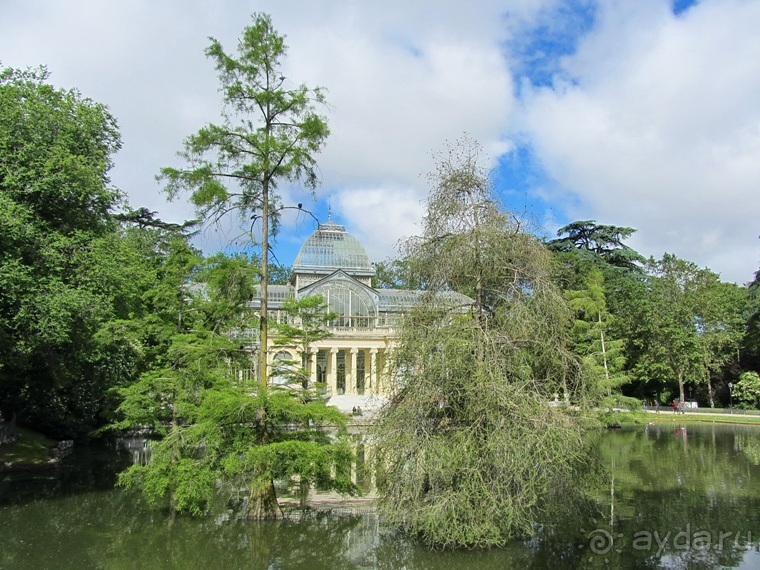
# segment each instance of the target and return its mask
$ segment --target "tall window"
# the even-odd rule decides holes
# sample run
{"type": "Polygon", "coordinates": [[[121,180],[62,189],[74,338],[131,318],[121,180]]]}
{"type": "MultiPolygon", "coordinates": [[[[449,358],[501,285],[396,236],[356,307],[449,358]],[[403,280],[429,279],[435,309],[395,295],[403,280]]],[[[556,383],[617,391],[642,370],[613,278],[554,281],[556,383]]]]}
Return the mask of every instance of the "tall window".
{"type": "Polygon", "coordinates": [[[377,308],[371,296],[360,287],[352,283],[341,283],[331,282],[315,289],[313,293],[322,295],[329,306],[329,311],[337,313],[338,317],[332,322],[333,326],[344,327],[365,328],[374,327],[377,316],[377,308]]]}

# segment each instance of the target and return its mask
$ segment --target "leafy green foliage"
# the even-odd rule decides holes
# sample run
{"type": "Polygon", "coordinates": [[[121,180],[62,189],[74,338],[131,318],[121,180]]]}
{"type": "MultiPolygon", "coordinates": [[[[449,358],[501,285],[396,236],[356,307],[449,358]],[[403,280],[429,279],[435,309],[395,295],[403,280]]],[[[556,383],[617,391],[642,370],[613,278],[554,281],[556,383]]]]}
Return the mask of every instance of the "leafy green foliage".
{"type": "MultiPolygon", "coordinates": [[[[279,198],[273,193],[282,181],[300,181],[308,188],[315,188],[318,180],[315,156],[321,149],[329,132],[326,121],[315,110],[315,104],[324,104],[324,95],[321,89],[310,89],[303,85],[291,86],[282,70],[286,49],[283,36],[276,32],[268,15],[254,14],[253,23],[245,28],[235,56],[226,53],[220,42],[212,38],[205,54],[214,61],[219,76],[223,97],[222,124],[208,124],[186,139],[180,155],[188,164],[186,169],[163,168],[158,179],[166,182],[165,190],[171,199],[189,191],[191,200],[203,221],[218,221],[230,212],[236,212],[243,223],[250,226],[249,237],[253,240],[253,225],[258,219],[261,223],[261,239],[260,346],[267,347],[267,288],[269,281],[269,236],[276,230],[280,211],[279,198]]],[[[267,388],[267,351],[260,350],[258,367],[261,386],[267,388]]]]}
{"type": "Polygon", "coordinates": [[[406,259],[428,292],[419,304],[405,315],[391,366],[399,387],[376,426],[378,461],[384,473],[379,479],[380,509],[388,522],[435,546],[490,546],[533,533],[536,523],[555,500],[570,501],[587,467],[584,432],[570,414],[549,405],[554,393],[563,389],[570,396],[575,361],[568,347],[570,313],[559,290],[551,283],[551,254],[492,201],[490,183],[480,165],[480,147],[466,138],[439,159],[438,169],[430,176],[432,189],[422,235],[405,243],[406,259]],[[467,307],[447,293],[451,291],[472,295],[474,302],[467,307]]]}
{"type": "Polygon", "coordinates": [[[552,240],[547,244],[550,249],[558,252],[575,250],[591,253],[611,265],[631,271],[640,271],[640,265],[646,261],[644,257],[622,242],[627,239],[637,231],[633,228],[598,224],[593,220],[577,221],[561,228],[557,231],[558,239],[552,240]]]}
{"type": "Polygon", "coordinates": [[[760,370],[760,269],[755,274],[754,279],[748,284],[747,291],[747,303],[745,308],[746,332],[742,345],[743,351],[743,360],[748,362],[749,366],[756,370],[760,370]]]}
{"type": "Polygon", "coordinates": [[[612,396],[613,389],[617,392],[619,387],[630,380],[624,372],[625,358],[623,351],[623,341],[611,339],[608,332],[612,317],[607,310],[603,273],[598,269],[592,269],[587,276],[587,287],[582,290],[565,292],[571,308],[576,311],[577,316],[573,330],[576,341],[576,352],[582,356],[587,388],[593,388],[594,396],[612,396]]]}
{"type": "Polygon", "coordinates": [[[321,295],[312,295],[297,300],[292,298],[284,299],[281,309],[287,316],[287,321],[276,325],[277,335],[274,346],[285,347],[295,347],[300,356],[299,360],[277,360],[272,370],[272,375],[287,378],[293,383],[300,384],[307,389],[312,372],[311,367],[310,348],[314,342],[328,338],[331,334],[326,327],[331,320],[337,318],[338,314],[328,312],[328,305],[321,295]]]}
{"type": "Polygon", "coordinates": [[[499,334],[488,335],[470,315],[452,319],[448,310],[424,306],[406,315],[396,365],[405,372],[405,382],[383,414],[378,427],[378,457],[384,475],[378,479],[381,512],[390,524],[396,525],[427,543],[436,546],[491,546],[534,533],[534,524],[552,507],[552,501],[570,501],[579,487],[580,473],[585,468],[584,435],[577,423],[561,409],[548,406],[551,397],[547,385],[531,372],[529,354],[517,359],[499,340],[499,334]],[[481,354],[473,343],[484,343],[481,354]]]}
{"type": "Polygon", "coordinates": [[[733,394],[736,399],[750,409],[760,409],[760,375],[754,371],[748,371],[741,374],[738,382],[733,387],[733,394]]]}
{"type": "MultiPolygon", "coordinates": [[[[167,504],[171,513],[203,514],[218,495],[234,500],[242,489],[250,489],[247,514],[255,518],[274,517],[279,510],[271,481],[296,479],[307,489],[313,483],[347,493],[356,492],[350,478],[352,455],[345,432],[346,415],[328,406],[315,390],[280,387],[263,388],[243,382],[236,372],[249,369],[251,354],[225,334],[232,329],[249,326],[255,318],[246,307],[253,293],[255,269],[246,257],[216,254],[202,261],[180,246],[175,248],[165,264],[173,269],[174,295],[165,283],[153,298],[163,302],[164,327],[153,338],[160,342],[161,352],[136,382],[120,389],[122,419],[111,426],[115,429],[149,427],[162,438],[152,445],[150,463],[131,467],[119,476],[121,485],[139,488],[152,504],[167,504]],[[186,283],[189,278],[201,280],[202,286],[186,283]],[[331,436],[326,433],[325,425],[335,430],[331,436]]],[[[301,302],[299,318],[308,325],[310,310],[320,310],[320,298],[301,302]]]]}
{"type": "Polygon", "coordinates": [[[0,167],[1,174],[0,187],[3,195],[14,202],[27,208],[47,230],[65,234],[78,230],[97,232],[105,229],[109,212],[119,198],[119,193],[110,187],[107,173],[111,166],[111,155],[120,149],[121,144],[115,120],[103,105],[82,97],[76,90],[60,90],[47,83],[49,76],[46,70],[22,71],[7,68],[0,71],[0,167]]]}
{"type": "Polygon", "coordinates": [[[0,291],[0,400],[4,413],[17,412],[20,421],[57,437],[81,436],[103,421],[108,387],[128,381],[133,373],[130,350],[113,329],[110,334],[103,330],[112,320],[125,319],[142,310],[142,294],[146,285],[144,260],[118,230],[109,213],[120,203],[120,194],[108,185],[111,156],[121,145],[115,120],[104,106],[83,97],[76,91],[53,88],[46,71],[0,70],[0,291]]]}
{"type": "MultiPolygon", "coordinates": [[[[170,509],[198,513],[209,500],[210,484],[193,487],[184,496],[183,469],[213,473],[220,481],[233,481],[250,489],[249,515],[259,519],[278,515],[273,478],[299,475],[304,484],[317,479],[348,491],[342,464],[348,455],[339,453],[340,441],[327,440],[319,427],[324,420],[340,426],[345,421],[337,411],[328,409],[318,395],[307,389],[296,391],[268,387],[267,360],[268,333],[267,288],[269,281],[269,235],[275,232],[281,207],[274,191],[282,181],[300,181],[312,189],[318,181],[315,158],[329,132],[325,120],[314,111],[314,105],[324,103],[322,91],[301,85],[292,88],[280,69],[286,53],[284,38],[275,31],[268,15],[256,14],[239,42],[236,56],[229,55],[214,38],[205,54],[215,61],[223,96],[222,124],[209,124],[185,140],[182,156],[188,165],[185,169],[163,168],[160,175],[170,199],[188,191],[202,221],[218,221],[231,212],[237,212],[252,241],[255,223],[261,221],[261,268],[254,273],[243,259],[219,255],[210,259],[191,276],[204,287],[177,287],[176,282],[155,291],[155,300],[168,317],[176,310],[177,333],[171,336],[166,355],[135,384],[122,392],[125,424],[148,423],[159,426],[171,421],[164,440],[154,449],[156,467],[134,468],[141,476],[125,475],[124,484],[137,484],[146,492],[170,501],[170,509]],[[237,369],[250,370],[249,354],[226,339],[224,332],[245,327],[251,316],[247,308],[257,280],[260,284],[259,301],[258,386],[244,386],[233,381],[237,369]],[[150,485],[146,473],[167,484],[150,485]],[[149,398],[158,402],[146,409],[149,398]]],[[[288,280],[287,271],[275,271],[274,280],[288,280]]],[[[179,257],[178,275],[188,268],[179,257]]]]}
{"type": "Polygon", "coordinates": [[[744,291],[734,285],[720,282],[717,275],[707,269],[701,269],[692,263],[666,253],[661,261],[649,260],[645,291],[641,292],[632,308],[632,322],[630,342],[634,375],[643,380],[647,380],[659,392],[675,393],[677,399],[685,399],[684,384],[705,388],[712,405],[715,388],[713,378],[720,375],[736,354],[743,334],[744,291]]]}
{"type": "Polygon", "coordinates": [[[419,290],[423,285],[414,277],[412,268],[408,260],[404,259],[388,259],[384,261],[373,263],[373,267],[377,273],[373,278],[372,287],[380,289],[400,289],[419,290]]]}

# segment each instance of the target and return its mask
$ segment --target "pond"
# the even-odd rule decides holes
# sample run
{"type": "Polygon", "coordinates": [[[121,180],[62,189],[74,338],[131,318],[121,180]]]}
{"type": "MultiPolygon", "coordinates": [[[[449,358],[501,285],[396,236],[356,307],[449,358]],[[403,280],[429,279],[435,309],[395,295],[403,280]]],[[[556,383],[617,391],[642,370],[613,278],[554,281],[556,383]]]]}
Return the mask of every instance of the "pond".
{"type": "Polygon", "coordinates": [[[594,434],[598,456],[609,472],[603,485],[584,508],[574,508],[563,520],[545,521],[536,537],[528,541],[517,541],[504,548],[481,551],[432,551],[383,527],[372,512],[348,516],[317,514],[271,523],[256,523],[237,520],[226,511],[202,520],[179,517],[170,525],[163,511],[148,508],[136,494],[113,488],[114,472],[132,459],[112,445],[77,450],[57,478],[20,477],[0,479],[0,569],[90,568],[208,568],[332,569],[377,568],[437,569],[442,568],[760,568],[760,427],[680,424],[669,426],[654,425],[594,434]]]}

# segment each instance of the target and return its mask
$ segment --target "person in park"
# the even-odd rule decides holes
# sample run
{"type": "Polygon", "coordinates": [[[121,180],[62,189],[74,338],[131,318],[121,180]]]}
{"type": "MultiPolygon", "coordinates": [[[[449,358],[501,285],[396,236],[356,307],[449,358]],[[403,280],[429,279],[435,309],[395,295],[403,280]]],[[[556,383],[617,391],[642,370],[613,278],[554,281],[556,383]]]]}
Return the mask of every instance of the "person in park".
{"type": "Polygon", "coordinates": [[[674,399],[672,402],[673,413],[677,413],[678,409],[678,402],[674,399]]]}

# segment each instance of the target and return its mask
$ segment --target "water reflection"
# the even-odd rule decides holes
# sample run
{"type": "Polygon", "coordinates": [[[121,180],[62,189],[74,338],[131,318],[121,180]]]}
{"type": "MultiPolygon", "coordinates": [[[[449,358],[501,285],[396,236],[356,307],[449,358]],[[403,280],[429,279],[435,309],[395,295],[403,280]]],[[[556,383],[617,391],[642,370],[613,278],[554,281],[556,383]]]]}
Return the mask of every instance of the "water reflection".
{"type": "Polygon", "coordinates": [[[746,560],[750,567],[760,567],[756,546],[760,533],[760,469],[741,449],[752,449],[760,443],[760,432],[751,427],[706,425],[682,426],[652,426],[647,428],[600,435],[597,442],[601,456],[610,468],[610,491],[607,497],[599,497],[600,506],[608,505],[614,517],[604,516],[595,528],[587,530],[585,550],[592,562],[623,568],[651,567],[700,568],[736,567],[746,560]]]}
{"type": "MultiPolygon", "coordinates": [[[[672,425],[598,433],[594,442],[601,462],[607,470],[603,483],[583,508],[561,509],[541,526],[533,540],[513,543],[506,548],[481,551],[433,552],[396,533],[385,529],[375,515],[345,517],[311,514],[300,519],[268,523],[239,522],[230,511],[222,510],[203,520],[179,517],[169,526],[164,512],[148,508],[137,494],[112,489],[114,471],[135,452],[79,453],[60,479],[35,482],[7,481],[0,502],[0,568],[337,568],[408,568],[412,569],[469,568],[710,568],[727,567],[760,568],[757,546],[760,535],[760,432],[758,428],[672,425]]],[[[358,482],[369,484],[370,472],[360,461],[355,474],[358,482]]],[[[366,459],[371,450],[360,447],[360,458],[366,459]]]]}
{"type": "Polygon", "coordinates": [[[7,504],[16,504],[95,491],[112,491],[116,481],[116,474],[131,464],[131,457],[119,439],[103,439],[84,446],[78,446],[72,454],[64,458],[60,469],[48,472],[0,473],[0,509],[7,504]]]}

